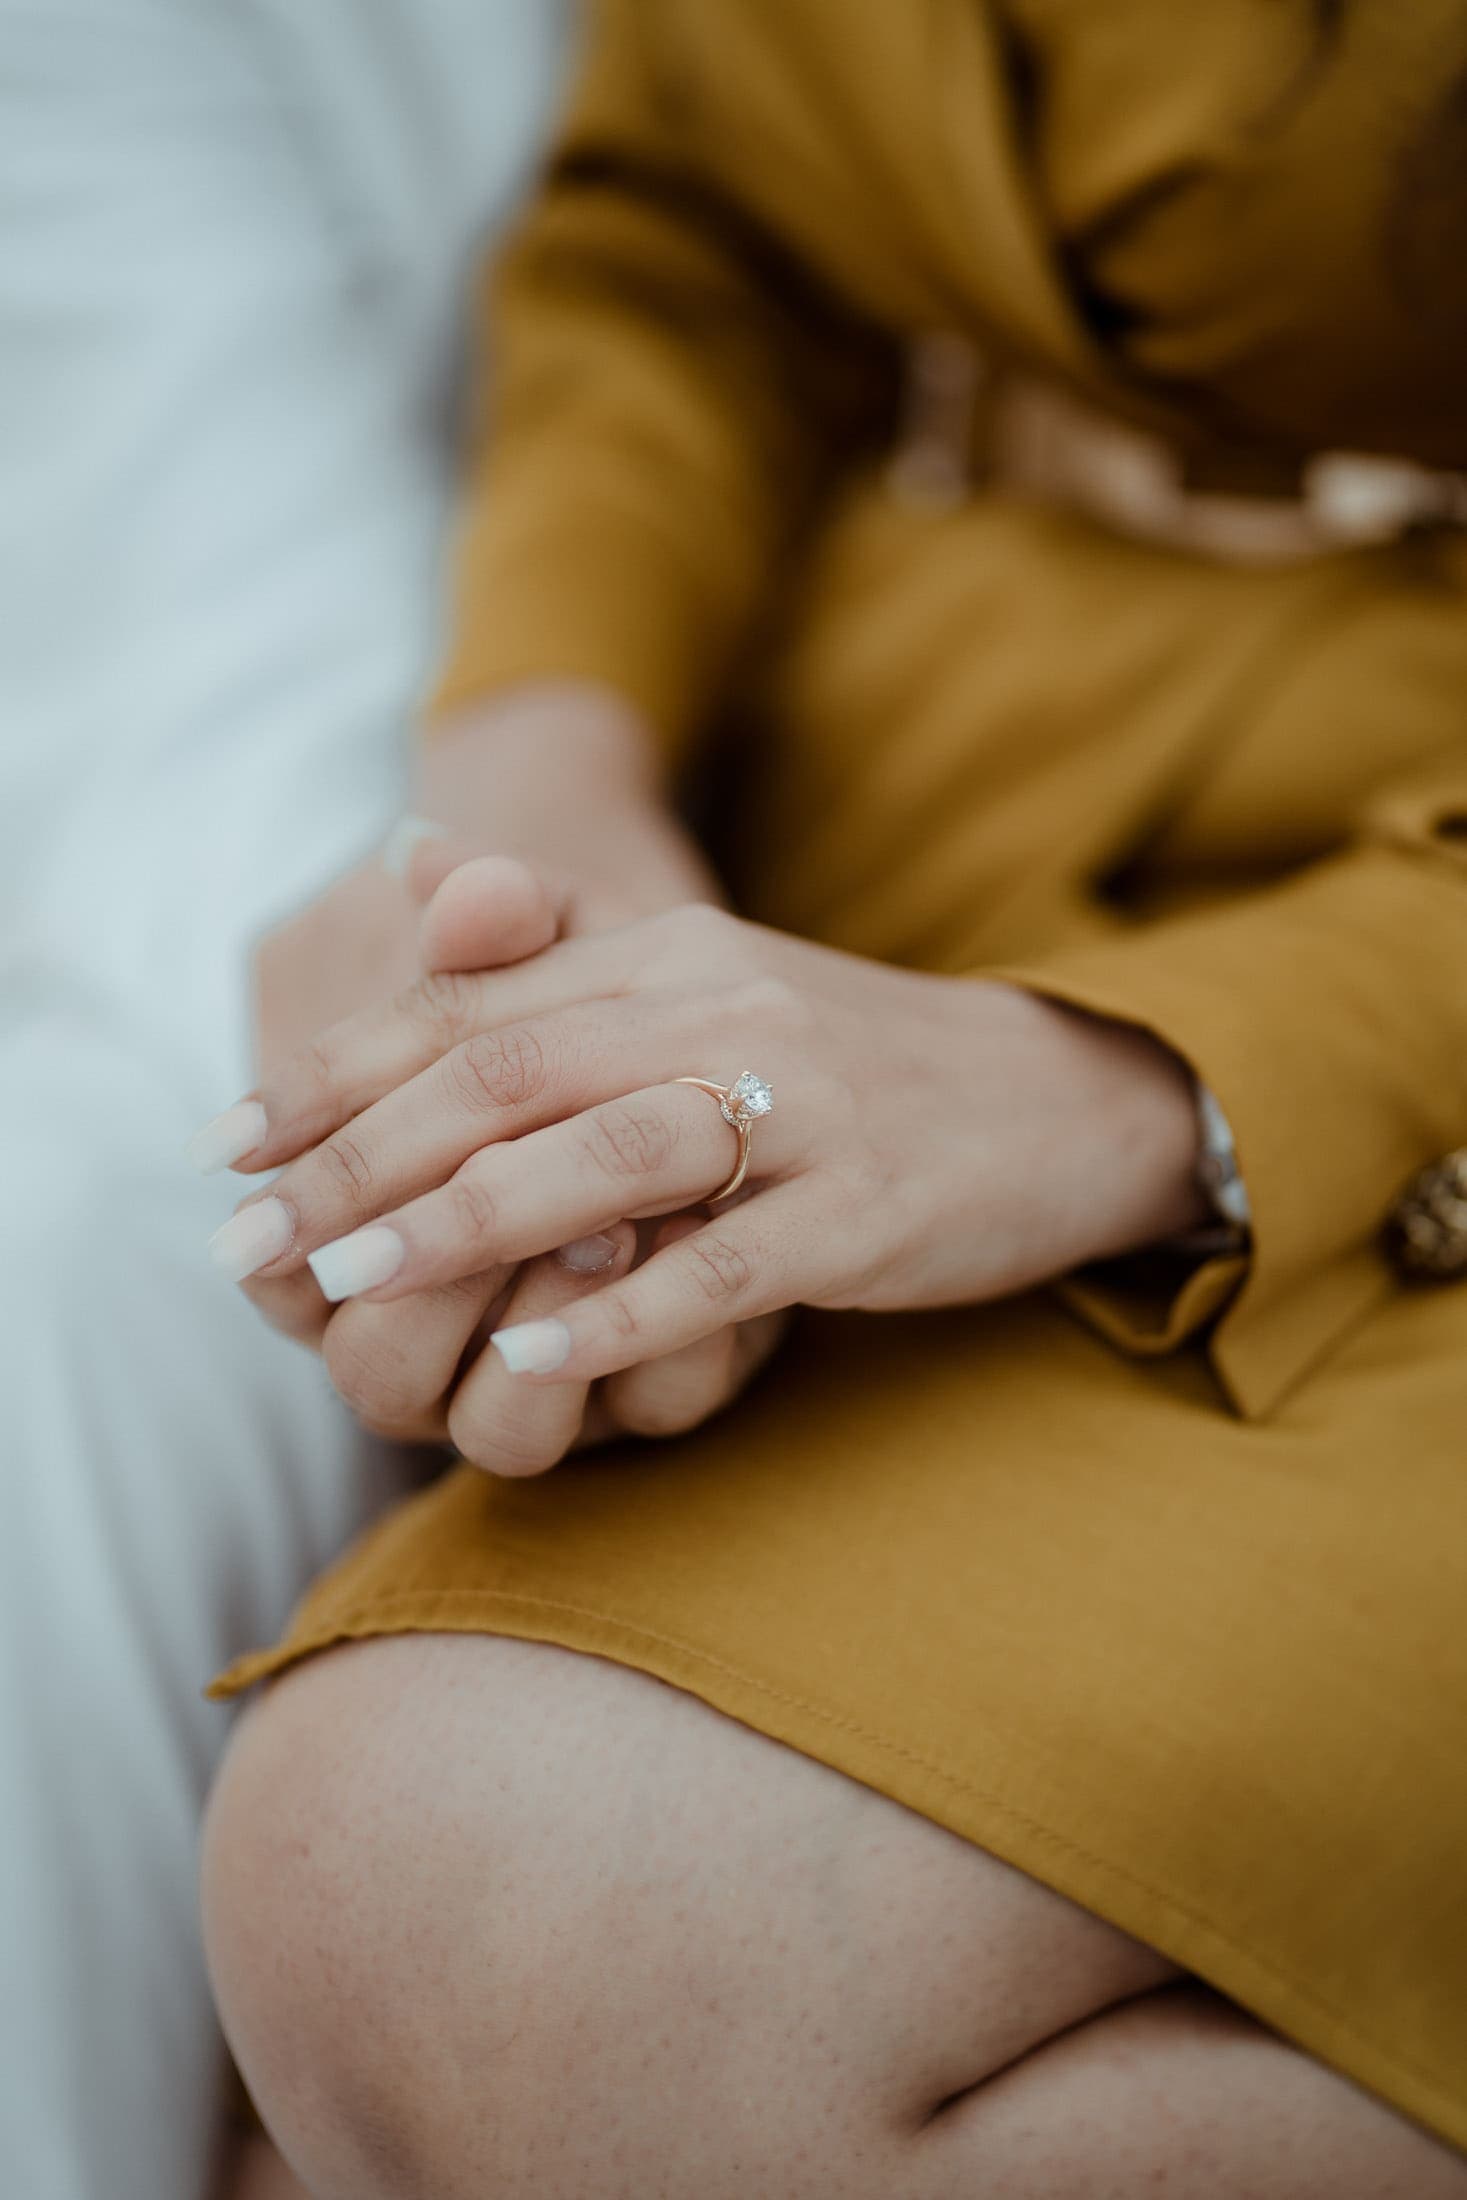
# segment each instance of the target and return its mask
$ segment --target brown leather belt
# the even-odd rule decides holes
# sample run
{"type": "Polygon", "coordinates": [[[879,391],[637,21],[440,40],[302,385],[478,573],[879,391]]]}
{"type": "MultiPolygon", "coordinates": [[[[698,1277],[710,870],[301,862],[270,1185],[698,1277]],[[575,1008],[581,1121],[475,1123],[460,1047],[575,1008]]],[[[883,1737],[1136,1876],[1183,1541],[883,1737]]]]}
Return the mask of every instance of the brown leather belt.
{"type": "Polygon", "coordinates": [[[1401,458],[1333,451],[1314,454],[1277,492],[1236,494],[1191,486],[1182,454],[1165,438],[1121,421],[1051,382],[1010,371],[993,372],[975,342],[942,331],[915,341],[910,348],[905,421],[887,476],[892,494],[915,506],[944,510],[988,485],[1081,513],[1124,536],[1227,562],[1282,564],[1394,539],[1423,526],[1467,526],[1467,474],[1434,470],[1401,458]]]}

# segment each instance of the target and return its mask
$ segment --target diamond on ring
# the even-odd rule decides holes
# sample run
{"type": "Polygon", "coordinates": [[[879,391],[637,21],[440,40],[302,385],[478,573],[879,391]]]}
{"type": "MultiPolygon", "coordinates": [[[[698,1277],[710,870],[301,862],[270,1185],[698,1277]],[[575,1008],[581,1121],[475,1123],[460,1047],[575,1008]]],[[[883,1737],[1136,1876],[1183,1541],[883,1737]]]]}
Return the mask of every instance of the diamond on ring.
{"type": "Polygon", "coordinates": [[[736,1080],[720,1103],[723,1116],[734,1128],[742,1128],[757,1118],[769,1113],[773,1106],[773,1093],[770,1085],[753,1072],[745,1070],[736,1080]]]}
{"type": "Polygon", "coordinates": [[[717,1101],[724,1119],[736,1132],[740,1144],[734,1170],[716,1190],[706,1195],[707,1202],[712,1203],[732,1196],[743,1184],[749,1165],[754,1121],[770,1112],[773,1106],[772,1088],[752,1071],[744,1071],[729,1088],[708,1079],[688,1075],[671,1080],[676,1083],[696,1086],[717,1101]]]}

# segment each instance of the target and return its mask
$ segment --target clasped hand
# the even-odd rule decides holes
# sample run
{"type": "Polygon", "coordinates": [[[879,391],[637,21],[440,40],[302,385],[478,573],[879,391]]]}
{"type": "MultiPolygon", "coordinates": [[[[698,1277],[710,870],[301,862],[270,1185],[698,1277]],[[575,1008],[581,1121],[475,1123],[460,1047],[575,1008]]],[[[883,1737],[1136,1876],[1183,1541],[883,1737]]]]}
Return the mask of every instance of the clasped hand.
{"type": "Polygon", "coordinates": [[[467,1455],[500,1472],[538,1471],[601,1427],[636,1427],[635,1370],[684,1366],[683,1409],[650,1416],[657,1434],[720,1406],[770,1341],[772,1318],[796,1304],[881,1311],[990,1300],[1164,1235],[1195,1220],[1195,1128],[1183,1065],[1141,1031],[1073,1012],[1011,985],[892,968],[777,933],[705,904],[687,904],[591,937],[561,938],[505,968],[431,973],[392,1000],[344,1020],[259,1085],[265,1134],[237,1167],[278,1173],[222,1233],[259,1304],[283,1328],[299,1327],[314,1255],[331,1297],[400,1312],[393,1362],[413,1384],[452,1391],[446,1427],[467,1455]],[[710,1095],[674,1080],[691,1075],[728,1085],[747,1068],[769,1081],[777,1104],[756,1126],[747,1189],[712,1213],[702,1203],[730,1172],[738,1141],[710,1095]],[[469,1332],[435,1323],[437,1364],[414,1364],[414,1339],[443,1305],[459,1305],[469,1332]],[[462,1368],[487,1312],[497,1319],[491,1355],[462,1368]],[[618,1382],[632,1411],[604,1410],[618,1382]]]}

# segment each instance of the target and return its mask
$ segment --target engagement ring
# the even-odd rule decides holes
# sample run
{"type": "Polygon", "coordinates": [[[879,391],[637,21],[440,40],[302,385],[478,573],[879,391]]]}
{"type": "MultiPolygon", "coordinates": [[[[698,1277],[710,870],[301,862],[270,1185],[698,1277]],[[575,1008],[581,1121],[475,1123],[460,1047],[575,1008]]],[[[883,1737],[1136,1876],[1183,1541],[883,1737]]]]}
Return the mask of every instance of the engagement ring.
{"type": "Polygon", "coordinates": [[[681,1077],[672,1081],[696,1086],[718,1100],[723,1117],[735,1131],[739,1140],[738,1158],[733,1172],[719,1188],[706,1196],[708,1204],[726,1198],[741,1186],[749,1165],[753,1122],[772,1110],[773,1095],[771,1086],[752,1071],[746,1070],[728,1087],[697,1077],[681,1077]]]}

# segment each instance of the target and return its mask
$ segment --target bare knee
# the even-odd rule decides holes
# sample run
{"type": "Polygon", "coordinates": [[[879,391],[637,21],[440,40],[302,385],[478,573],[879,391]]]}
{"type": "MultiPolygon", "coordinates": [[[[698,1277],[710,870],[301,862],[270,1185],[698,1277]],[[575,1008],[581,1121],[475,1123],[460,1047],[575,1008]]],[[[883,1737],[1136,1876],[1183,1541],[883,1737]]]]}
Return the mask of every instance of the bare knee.
{"type": "Polygon", "coordinates": [[[467,1643],[431,1638],[367,1644],[317,1660],[282,1682],[241,1725],[210,1805],[203,1860],[204,1931],[225,2034],[269,2129],[318,2200],[448,2200],[457,2193],[619,2195],[648,2188],[614,2162],[629,2152],[660,2161],[657,2096],[671,2073],[717,2076],[718,1958],[678,1916],[675,1873],[660,1867],[646,1813],[666,1818],[654,1780],[622,1762],[601,1690],[644,1722],[646,1700],[696,1720],[698,1710],[662,1683],[545,1645],[486,1637],[467,1643]]]}
{"type": "Polygon", "coordinates": [[[850,2199],[902,2189],[910,2144],[940,2102],[1107,2002],[1175,1975],[1161,1959],[901,1806],[643,1674],[544,1644],[481,1637],[368,1643],[315,1661],[281,1684],[242,1726],[210,1810],[204,1874],[207,1943],[226,2032],[267,2124],[319,2200],[570,2193],[607,2200],[654,2190],[720,2200],[727,2194],[841,2190],[850,2199]]]}
{"type": "Polygon", "coordinates": [[[395,1724],[389,1703],[379,1723],[366,1718],[348,1653],[292,1675],[250,1712],[238,1732],[211,1801],[205,1831],[201,1885],[206,1946],[221,2019],[242,2074],[274,2137],[320,2200],[418,2192],[428,2166],[418,2122],[436,2089],[442,1978],[436,1979],[435,1906],[389,1752],[395,1724]]]}

